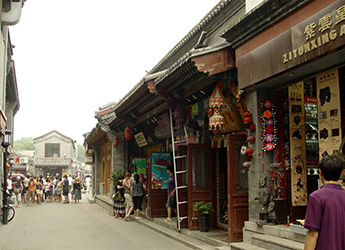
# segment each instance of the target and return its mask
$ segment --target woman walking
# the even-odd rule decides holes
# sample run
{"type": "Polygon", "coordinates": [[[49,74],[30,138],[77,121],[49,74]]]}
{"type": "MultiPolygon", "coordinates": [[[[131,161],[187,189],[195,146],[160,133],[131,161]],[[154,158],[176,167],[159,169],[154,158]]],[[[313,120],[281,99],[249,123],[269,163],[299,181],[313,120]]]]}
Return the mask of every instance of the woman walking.
{"type": "Polygon", "coordinates": [[[115,218],[123,218],[125,215],[125,209],[124,200],[125,202],[124,195],[124,190],[123,181],[124,177],[122,176],[120,177],[119,177],[115,185],[115,193],[118,191],[120,191],[121,196],[120,200],[116,201],[114,201],[114,205],[113,210],[114,208],[114,214],[115,218]]]}
{"type": "Polygon", "coordinates": [[[125,175],[125,178],[123,182],[124,190],[124,195],[126,203],[125,216],[125,221],[130,221],[130,215],[133,210],[134,206],[133,201],[130,194],[131,185],[130,184],[131,173],[127,172],[125,175]]]}
{"type": "Polygon", "coordinates": [[[15,186],[15,190],[14,188],[16,198],[18,205],[17,203],[17,207],[20,207],[21,200],[22,196],[22,192],[23,188],[22,181],[20,177],[21,176],[17,176],[17,182],[15,186]]]}
{"type": "Polygon", "coordinates": [[[63,184],[61,178],[58,178],[58,181],[56,191],[57,195],[56,193],[57,197],[57,203],[61,203],[62,202],[62,198],[61,193],[62,195],[62,190],[63,184]]]}
{"type": "Polygon", "coordinates": [[[38,180],[38,182],[36,186],[37,202],[40,206],[41,205],[43,194],[43,185],[41,180],[38,180]]]}
{"type": "Polygon", "coordinates": [[[140,211],[142,207],[143,198],[144,190],[146,187],[140,180],[140,178],[138,174],[134,174],[134,182],[131,183],[131,192],[134,205],[134,209],[135,219],[140,219],[140,211]]]}
{"type": "Polygon", "coordinates": [[[72,189],[73,187],[74,199],[74,203],[79,203],[79,200],[81,200],[81,187],[82,187],[80,179],[77,177],[76,177],[73,182],[73,186],[72,189]]]}
{"type": "Polygon", "coordinates": [[[69,184],[66,173],[64,176],[63,184],[62,182],[63,188],[62,188],[64,199],[63,205],[64,204],[70,203],[69,202],[69,184]]]}

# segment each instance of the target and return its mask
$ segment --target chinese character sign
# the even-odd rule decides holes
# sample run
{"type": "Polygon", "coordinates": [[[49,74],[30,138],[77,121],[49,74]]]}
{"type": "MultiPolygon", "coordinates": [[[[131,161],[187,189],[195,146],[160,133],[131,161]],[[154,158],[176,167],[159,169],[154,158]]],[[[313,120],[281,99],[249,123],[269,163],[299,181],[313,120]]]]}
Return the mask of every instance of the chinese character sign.
{"type": "Polygon", "coordinates": [[[154,189],[167,189],[169,176],[167,172],[166,171],[167,166],[171,165],[171,154],[169,153],[151,153],[151,166],[152,170],[151,183],[151,188],[154,189]]]}

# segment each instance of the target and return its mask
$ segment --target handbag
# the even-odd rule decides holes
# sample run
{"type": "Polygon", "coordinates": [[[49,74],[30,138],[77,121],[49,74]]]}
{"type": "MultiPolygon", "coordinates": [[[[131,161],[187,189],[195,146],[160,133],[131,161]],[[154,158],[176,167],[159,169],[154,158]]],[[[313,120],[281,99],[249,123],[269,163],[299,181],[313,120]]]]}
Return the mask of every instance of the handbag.
{"type": "Polygon", "coordinates": [[[15,194],[19,194],[20,190],[19,188],[15,188],[14,191],[15,194]]]}
{"type": "Polygon", "coordinates": [[[112,194],[112,199],[115,201],[119,201],[121,198],[121,194],[119,189],[117,192],[116,190],[116,192],[112,194]]]}

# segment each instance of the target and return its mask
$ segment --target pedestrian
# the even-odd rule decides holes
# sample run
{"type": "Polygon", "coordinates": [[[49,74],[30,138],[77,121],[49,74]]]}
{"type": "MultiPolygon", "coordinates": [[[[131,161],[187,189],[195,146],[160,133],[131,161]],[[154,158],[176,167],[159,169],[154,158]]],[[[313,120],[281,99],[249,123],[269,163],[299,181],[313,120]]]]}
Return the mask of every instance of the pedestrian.
{"type": "Polygon", "coordinates": [[[26,192],[25,179],[27,178],[23,177],[25,178],[21,180],[22,186],[21,197],[22,203],[26,203],[26,192]]]}
{"type": "Polygon", "coordinates": [[[142,206],[144,190],[147,187],[140,181],[140,177],[138,174],[134,174],[134,182],[131,183],[131,193],[134,205],[134,209],[135,219],[140,219],[140,213],[142,206]]]}
{"type": "Polygon", "coordinates": [[[118,191],[120,191],[121,198],[117,201],[114,201],[114,207],[113,205],[114,214],[115,218],[123,218],[125,215],[125,206],[124,201],[125,203],[124,192],[124,188],[123,183],[124,177],[122,176],[120,177],[119,177],[115,185],[115,193],[118,191]]]}
{"type": "Polygon", "coordinates": [[[46,183],[45,188],[46,198],[47,202],[52,202],[52,196],[53,188],[53,184],[51,182],[50,178],[48,178],[46,183]]]}
{"type": "Polygon", "coordinates": [[[176,189],[175,184],[174,171],[172,166],[167,166],[166,171],[168,174],[169,175],[168,186],[167,190],[168,196],[166,204],[167,211],[168,217],[163,221],[167,222],[170,222],[171,220],[172,211],[173,209],[176,214],[176,200],[175,193],[176,189]]]}
{"type": "Polygon", "coordinates": [[[57,194],[57,200],[55,200],[59,203],[63,202],[62,201],[62,197],[61,197],[63,185],[63,183],[61,179],[62,178],[58,178],[57,188],[56,192],[57,194]]]}
{"type": "Polygon", "coordinates": [[[43,186],[42,181],[43,180],[39,179],[38,180],[36,187],[37,202],[40,206],[42,202],[43,192],[43,186]]]}
{"type": "Polygon", "coordinates": [[[80,179],[76,177],[74,181],[73,182],[72,190],[74,194],[74,203],[79,203],[79,200],[81,200],[81,191],[82,185],[80,179]]]}
{"type": "Polygon", "coordinates": [[[338,182],[343,169],[342,161],[338,158],[334,156],[328,155],[323,158],[319,163],[319,174],[322,185],[320,189],[312,193],[309,198],[306,214],[304,227],[309,230],[309,232],[305,242],[305,250],[315,249],[318,250],[324,249],[331,250],[336,250],[345,249],[345,224],[343,223],[345,220],[345,191],[338,182]]]}
{"type": "Polygon", "coordinates": [[[13,189],[12,184],[12,176],[10,175],[8,175],[6,181],[6,190],[9,195],[12,196],[13,189]]]}
{"type": "Polygon", "coordinates": [[[85,180],[86,190],[87,188],[87,194],[91,194],[90,193],[91,179],[89,175],[88,175],[85,180]]]}
{"type": "Polygon", "coordinates": [[[72,191],[73,179],[70,174],[67,179],[68,180],[68,184],[69,190],[68,192],[71,193],[71,202],[73,199],[73,195],[72,191]]]}
{"type": "Polygon", "coordinates": [[[20,207],[21,200],[22,196],[22,192],[23,188],[22,181],[20,177],[21,176],[17,176],[16,180],[17,180],[14,191],[16,197],[17,203],[17,207],[20,207]]]}
{"type": "Polygon", "coordinates": [[[131,174],[132,173],[128,172],[125,174],[125,178],[123,182],[124,188],[124,195],[126,203],[125,216],[125,221],[130,221],[130,215],[134,208],[133,200],[132,199],[130,193],[131,186],[130,182],[131,174]]]}
{"type": "Polygon", "coordinates": [[[35,191],[37,182],[36,181],[33,177],[34,176],[31,176],[28,182],[28,186],[27,201],[27,205],[28,207],[31,202],[31,206],[32,206],[35,200],[35,191]]]}
{"type": "Polygon", "coordinates": [[[69,203],[69,182],[67,178],[67,176],[65,173],[64,178],[62,186],[63,184],[63,190],[64,202],[63,202],[64,204],[69,203]]]}

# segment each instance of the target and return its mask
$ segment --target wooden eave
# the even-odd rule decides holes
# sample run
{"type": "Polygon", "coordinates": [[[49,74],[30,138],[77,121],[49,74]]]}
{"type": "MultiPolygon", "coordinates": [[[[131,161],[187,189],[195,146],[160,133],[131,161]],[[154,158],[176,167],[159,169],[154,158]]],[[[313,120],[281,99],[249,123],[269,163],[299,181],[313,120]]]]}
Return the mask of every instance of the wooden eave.
{"type": "Polygon", "coordinates": [[[107,134],[107,133],[102,130],[98,128],[94,128],[88,136],[89,137],[85,138],[85,142],[93,144],[101,140],[108,135],[107,134]]]}
{"type": "Polygon", "coordinates": [[[291,14],[304,5],[314,0],[282,0],[278,1],[274,0],[268,0],[270,1],[265,1],[258,7],[254,9],[245,15],[242,19],[235,23],[226,30],[221,36],[227,40],[231,47],[236,48],[271,26],[275,24],[275,23],[291,14]]]}

